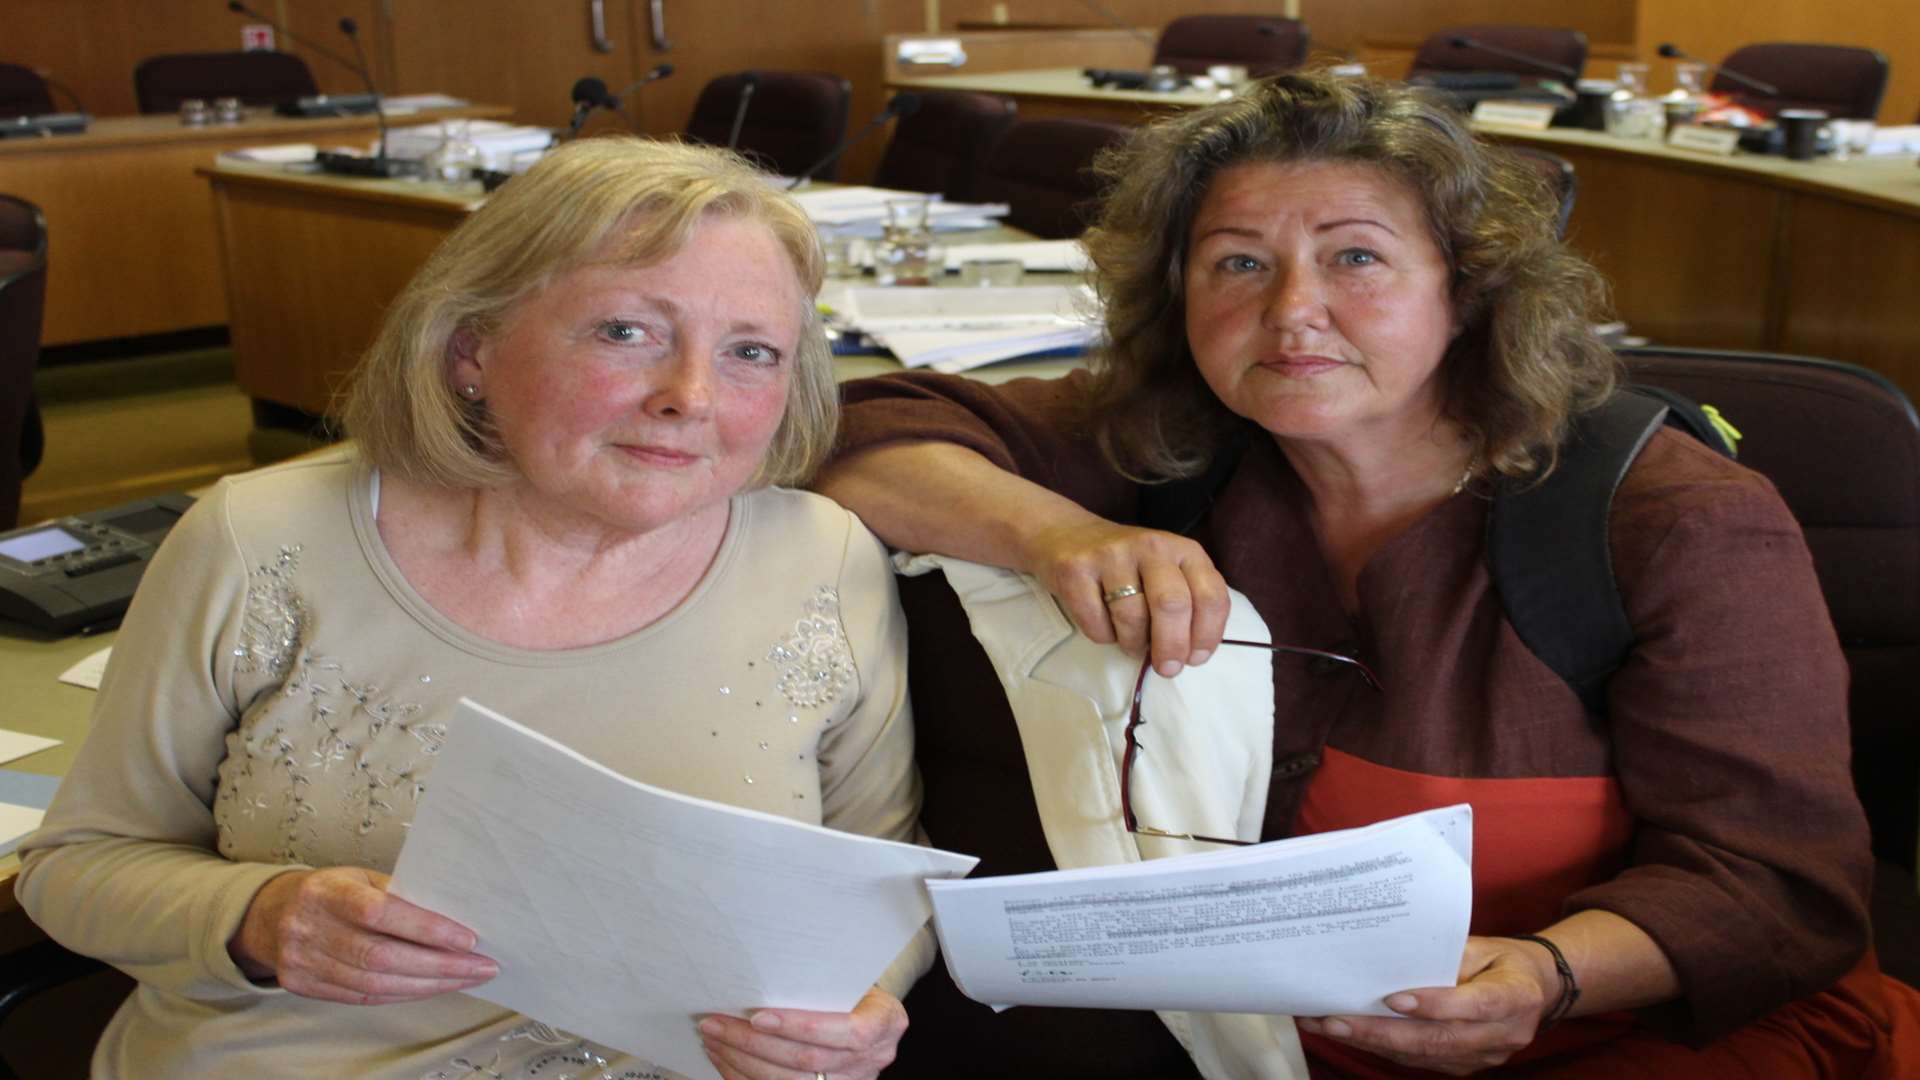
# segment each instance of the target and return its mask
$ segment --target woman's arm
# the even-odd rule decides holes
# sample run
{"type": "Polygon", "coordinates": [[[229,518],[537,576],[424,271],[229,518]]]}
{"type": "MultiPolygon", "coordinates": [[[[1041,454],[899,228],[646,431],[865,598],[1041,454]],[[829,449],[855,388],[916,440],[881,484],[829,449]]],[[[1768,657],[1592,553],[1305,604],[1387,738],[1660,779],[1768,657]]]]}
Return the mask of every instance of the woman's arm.
{"type": "Polygon", "coordinates": [[[1219,642],[1228,609],[1225,585],[1201,546],[1182,536],[1118,523],[1131,512],[1132,485],[1112,472],[1085,437],[1073,408],[1075,379],[998,389],[953,379],[883,380],[849,389],[847,450],[822,473],[816,487],[859,514],[881,538],[897,549],[944,554],[1033,573],[1054,595],[1091,640],[1117,643],[1137,655],[1150,649],[1162,674],[1173,675],[1183,663],[1203,662],[1219,642]],[[1130,588],[1139,592],[1107,602],[1113,590],[1130,588]]]}

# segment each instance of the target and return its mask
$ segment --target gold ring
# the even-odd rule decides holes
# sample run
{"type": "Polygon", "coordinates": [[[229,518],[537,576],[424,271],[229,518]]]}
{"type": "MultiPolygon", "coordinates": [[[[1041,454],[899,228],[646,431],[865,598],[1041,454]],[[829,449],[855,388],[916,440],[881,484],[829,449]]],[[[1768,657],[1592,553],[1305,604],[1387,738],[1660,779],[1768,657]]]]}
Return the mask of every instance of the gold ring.
{"type": "Polygon", "coordinates": [[[1121,599],[1138,595],[1142,592],[1138,585],[1128,584],[1109,591],[1104,594],[1104,603],[1111,604],[1121,599]]]}

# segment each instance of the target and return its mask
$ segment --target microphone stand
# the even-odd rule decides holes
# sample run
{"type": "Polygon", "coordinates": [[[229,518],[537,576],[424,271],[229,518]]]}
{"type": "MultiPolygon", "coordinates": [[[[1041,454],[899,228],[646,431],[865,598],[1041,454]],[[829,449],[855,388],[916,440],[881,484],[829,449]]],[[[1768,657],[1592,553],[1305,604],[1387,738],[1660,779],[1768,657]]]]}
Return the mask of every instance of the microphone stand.
{"type": "Polygon", "coordinates": [[[1469,37],[1457,36],[1450,39],[1450,45],[1457,49],[1475,49],[1495,56],[1528,64],[1570,80],[1578,79],[1578,72],[1569,67],[1521,52],[1489,44],[1469,37]]]}
{"type": "Polygon", "coordinates": [[[758,72],[748,71],[742,74],[743,83],[725,149],[734,150],[737,146],[749,105],[757,89],[759,78],[758,72]]]}
{"type": "Polygon", "coordinates": [[[797,176],[788,184],[785,190],[792,191],[798,189],[817,173],[875,130],[896,117],[910,115],[918,110],[920,102],[919,96],[906,91],[896,95],[883,110],[852,136],[843,137],[835,147],[797,176]]]}
{"type": "Polygon", "coordinates": [[[1732,80],[1768,96],[1779,96],[1780,91],[1776,86],[1745,75],[1722,66],[1701,61],[1679,49],[1670,43],[1662,43],[1657,50],[1658,54],[1664,58],[1683,60],[1696,63],[1700,63],[1718,75],[1723,75],[1732,80]]]}

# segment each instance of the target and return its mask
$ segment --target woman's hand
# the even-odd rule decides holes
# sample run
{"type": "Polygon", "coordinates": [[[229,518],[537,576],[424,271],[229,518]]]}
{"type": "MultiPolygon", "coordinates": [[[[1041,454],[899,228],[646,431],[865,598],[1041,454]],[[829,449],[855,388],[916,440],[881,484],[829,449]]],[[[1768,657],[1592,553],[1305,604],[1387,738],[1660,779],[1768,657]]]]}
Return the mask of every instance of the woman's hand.
{"type": "Polygon", "coordinates": [[[229,953],[246,975],[257,980],[276,979],[282,988],[304,996],[351,1004],[383,1004],[421,999],[476,986],[491,979],[499,971],[495,962],[472,951],[478,942],[473,932],[450,920],[386,893],[388,875],[353,867],[288,872],[272,879],[256,893],[238,932],[228,944],[229,953]]]}
{"type": "Polygon", "coordinates": [[[698,1026],[709,1057],[725,1080],[812,1080],[820,1073],[832,1080],[871,1080],[893,1061],[898,1043],[907,1026],[907,1014],[898,999],[877,987],[870,990],[849,1014],[766,1009],[755,1012],[750,1021],[722,1015],[705,1016],[698,1026]]]}
{"type": "Polygon", "coordinates": [[[1034,532],[1027,543],[1027,569],[1045,585],[1089,639],[1104,643],[1116,642],[1133,656],[1150,652],[1156,672],[1171,678],[1183,665],[1204,663],[1221,642],[1229,610],[1227,585],[1197,541],[1171,533],[1119,524],[1083,513],[1075,522],[1034,532]],[[1130,586],[1139,591],[1108,602],[1106,596],[1130,586]]]}
{"type": "Polygon", "coordinates": [[[1540,945],[1505,938],[1470,937],[1465,948],[1458,987],[1411,990],[1387,997],[1386,1004],[1405,1018],[1369,1016],[1301,1018],[1296,1021],[1303,1029],[1376,1054],[1398,1064],[1460,1076],[1500,1064],[1533,1041],[1542,1017],[1557,1001],[1561,989],[1549,953],[1540,945]]]}

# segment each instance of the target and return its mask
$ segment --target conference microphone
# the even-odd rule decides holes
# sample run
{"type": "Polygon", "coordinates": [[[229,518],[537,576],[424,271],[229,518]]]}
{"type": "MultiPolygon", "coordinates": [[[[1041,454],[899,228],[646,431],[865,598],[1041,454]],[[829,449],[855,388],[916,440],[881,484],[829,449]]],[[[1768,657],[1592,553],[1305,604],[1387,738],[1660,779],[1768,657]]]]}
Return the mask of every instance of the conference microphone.
{"type": "Polygon", "coordinates": [[[588,76],[577,80],[571,88],[570,97],[574,104],[574,111],[564,141],[570,140],[576,137],[594,108],[618,109],[619,103],[609,93],[604,81],[598,77],[588,76]]]}
{"type": "Polygon", "coordinates": [[[900,92],[895,95],[885,108],[855,134],[843,138],[832,150],[793,179],[787,186],[787,190],[796,189],[844,153],[849,148],[892,119],[909,117],[919,110],[921,102],[920,95],[910,92],[900,92]]]}
{"type": "Polygon", "coordinates": [[[1449,45],[1456,49],[1474,49],[1496,56],[1528,64],[1570,80],[1577,80],[1580,74],[1573,68],[1521,52],[1490,44],[1478,39],[1461,36],[1454,36],[1449,39],[1449,45]]]}
{"type": "Polygon", "coordinates": [[[1656,52],[1663,58],[1683,60],[1702,64],[1712,71],[1769,96],[1777,96],[1781,93],[1776,86],[1753,78],[1719,65],[1708,63],[1687,54],[1671,43],[1660,43],[1656,52]]]}
{"type": "Polygon", "coordinates": [[[610,108],[617,110],[628,96],[651,82],[671,76],[676,71],[672,63],[661,63],[648,71],[637,80],[612,96],[610,108]]]}
{"type": "Polygon", "coordinates": [[[373,108],[378,131],[378,142],[374,162],[374,174],[383,177],[392,176],[396,171],[390,167],[388,156],[388,124],[381,101],[381,96],[374,82],[364,49],[358,35],[357,21],[349,16],[340,18],[338,23],[339,29],[352,42],[359,65],[357,69],[368,92],[373,97],[373,108]]]}
{"type": "Polygon", "coordinates": [[[741,74],[742,85],[726,146],[727,150],[734,150],[737,146],[749,105],[761,78],[758,72],[749,70],[741,74]]]}
{"type": "Polygon", "coordinates": [[[60,91],[68,97],[72,104],[72,112],[83,115],[86,111],[83,104],[74,90],[63,82],[55,79],[50,69],[42,67],[35,67],[33,72],[51,87],[60,91]]]}

